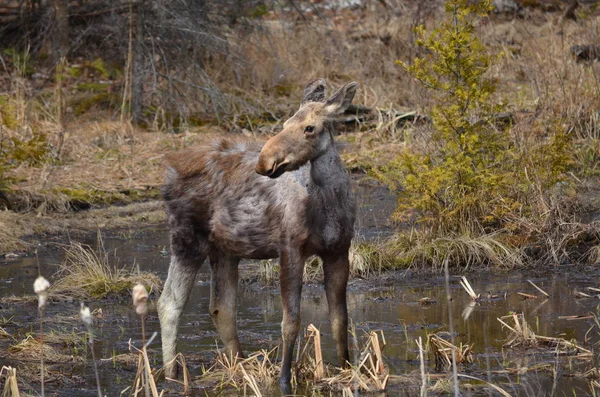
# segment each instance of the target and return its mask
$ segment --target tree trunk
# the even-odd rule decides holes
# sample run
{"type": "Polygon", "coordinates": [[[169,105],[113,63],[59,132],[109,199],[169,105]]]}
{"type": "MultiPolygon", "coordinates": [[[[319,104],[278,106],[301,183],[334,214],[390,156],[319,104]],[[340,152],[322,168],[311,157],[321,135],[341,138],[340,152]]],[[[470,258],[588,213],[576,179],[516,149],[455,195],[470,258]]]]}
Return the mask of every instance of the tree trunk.
{"type": "Polygon", "coordinates": [[[143,52],[144,26],[144,8],[145,4],[144,0],[138,0],[134,13],[134,27],[135,33],[133,49],[133,65],[131,109],[132,124],[139,125],[142,120],[143,100],[143,52]]]}
{"type": "Polygon", "coordinates": [[[53,55],[55,63],[59,62],[61,58],[66,57],[69,49],[69,33],[68,10],[68,0],[53,0],[54,20],[55,24],[53,42],[53,55]]]}

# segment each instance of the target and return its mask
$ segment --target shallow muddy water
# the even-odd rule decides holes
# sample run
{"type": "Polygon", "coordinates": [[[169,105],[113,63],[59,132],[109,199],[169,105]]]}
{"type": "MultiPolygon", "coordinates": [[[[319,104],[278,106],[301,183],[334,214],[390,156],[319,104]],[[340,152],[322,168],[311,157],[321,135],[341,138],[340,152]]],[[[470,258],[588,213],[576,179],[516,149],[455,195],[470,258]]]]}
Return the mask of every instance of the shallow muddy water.
{"type": "MultiPolygon", "coordinates": [[[[475,305],[461,287],[457,277],[451,277],[450,286],[452,320],[457,343],[473,344],[474,363],[458,367],[458,371],[493,383],[515,396],[548,395],[590,395],[588,380],[571,375],[591,369],[593,363],[557,355],[550,349],[512,349],[504,347],[507,335],[497,318],[513,312],[523,314],[536,334],[573,340],[591,350],[600,337],[593,319],[569,320],[561,317],[571,315],[598,314],[599,298],[576,299],[573,290],[588,292],[586,287],[600,287],[597,274],[570,272],[566,267],[560,276],[557,272],[545,277],[531,277],[514,272],[497,275],[481,273],[469,276],[472,286],[484,299],[475,305]],[[526,280],[531,279],[551,295],[546,300],[526,280]],[[538,295],[537,299],[523,299],[518,292],[538,295]]],[[[449,311],[444,278],[436,275],[422,276],[406,273],[376,280],[351,280],[348,292],[349,315],[359,340],[368,330],[383,330],[386,341],[384,355],[391,374],[411,375],[418,380],[420,368],[415,339],[449,329],[449,311]],[[418,301],[425,296],[436,302],[424,306],[418,301]]],[[[129,351],[129,341],[140,347],[141,335],[139,320],[126,297],[121,301],[87,302],[92,310],[101,309],[102,313],[96,321],[96,350],[103,389],[107,396],[115,396],[130,385],[135,375],[135,364],[120,361],[116,356],[129,351]]],[[[46,331],[72,334],[73,342],[65,354],[87,358],[82,362],[49,366],[51,371],[64,375],[46,385],[46,389],[63,396],[95,396],[94,377],[89,352],[81,341],[83,328],[78,319],[79,302],[50,303],[47,313],[46,331]]],[[[248,353],[276,345],[280,337],[281,303],[277,289],[241,283],[240,289],[238,321],[242,345],[248,353]]],[[[204,265],[182,319],[179,344],[194,375],[200,375],[202,365],[210,365],[219,339],[208,314],[209,269],[204,265]]],[[[140,269],[154,271],[164,280],[168,267],[168,233],[165,226],[139,230],[134,228],[105,236],[104,243],[113,263],[130,266],[135,263],[140,269]]],[[[335,348],[330,332],[324,291],[318,283],[304,286],[302,305],[303,326],[313,323],[323,334],[324,359],[329,362],[335,361],[335,348]]],[[[37,275],[37,261],[35,256],[0,260],[0,297],[30,294],[33,281],[37,275]]],[[[363,196],[359,221],[362,235],[371,238],[385,232],[385,219],[394,203],[370,189],[371,196],[363,196]]],[[[13,319],[2,327],[19,340],[37,331],[36,303],[5,303],[0,305],[0,317],[13,319]]],[[[53,274],[62,256],[61,248],[50,245],[40,249],[39,261],[42,274],[53,274]]],[[[1,352],[0,365],[23,367],[26,363],[1,352]]],[[[152,309],[147,322],[148,334],[160,330],[156,312],[152,309]]],[[[417,390],[405,390],[392,383],[387,395],[419,395],[417,390]]],[[[430,374],[446,373],[444,369],[437,368],[431,354],[426,357],[426,371],[430,374]]],[[[151,345],[156,366],[160,365],[158,336],[151,345]]],[[[497,395],[489,389],[477,388],[470,395],[497,395]]],[[[91,234],[84,243],[95,245],[97,236],[91,234]]],[[[5,340],[2,344],[3,349],[13,343],[5,340]]],[[[246,269],[257,265],[244,263],[246,269]]],[[[204,395],[206,391],[201,389],[197,394],[204,395]]]]}

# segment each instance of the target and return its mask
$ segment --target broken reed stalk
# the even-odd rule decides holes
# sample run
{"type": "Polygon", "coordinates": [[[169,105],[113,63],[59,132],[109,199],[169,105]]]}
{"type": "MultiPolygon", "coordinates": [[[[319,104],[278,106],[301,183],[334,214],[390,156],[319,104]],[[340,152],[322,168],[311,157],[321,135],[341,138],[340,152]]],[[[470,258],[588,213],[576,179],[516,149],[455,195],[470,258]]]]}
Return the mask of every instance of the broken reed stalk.
{"type": "Polygon", "coordinates": [[[356,392],[360,390],[368,392],[384,391],[387,387],[389,376],[383,364],[383,357],[382,350],[385,345],[385,340],[381,331],[370,331],[366,344],[360,355],[360,360],[354,365],[347,369],[341,370],[339,374],[333,377],[324,379],[323,380],[328,386],[338,390],[353,387],[356,392]],[[379,339],[381,333],[381,342],[379,339]]]}
{"type": "MultiPolygon", "coordinates": [[[[48,298],[48,293],[47,291],[51,284],[41,275],[34,281],[34,291],[38,297],[38,303],[39,323],[41,351],[40,356],[40,364],[41,372],[40,376],[41,388],[41,396],[44,397],[45,393],[45,387],[44,380],[45,376],[44,357],[44,341],[43,322],[45,310],[48,298]]],[[[38,272],[39,270],[39,262],[38,264],[38,272]]]]}
{"type": "Polygon", "coordinates": [[[159,394],[154,378],[151,372],[151,367],[147,351],[147,346],[151,344],[157,334],[155,331],[144,346],[143,344],[141,350],[130,344],[130,348],[135,349],[139,353],[137,370],[130,396],[137,397],[143,389],[146,396],[158,397],[162,396],[162,393],[159,394]]]}
{"type": "Polygon", "coordinates": [[[465,345],[461,344],[457,346],[435,334],[431,334],[429,338],[434,354],[436,362],[442,364],[447,367],[451,367],[453,358],[458,363],[470,363],[473,361],[472,354],[472,349],[473,345],[465,345]]]}
{"type": "Polygon", "coordinates": [[[473,301],[478,301],[481,295],[482,294],[476,294],[474,290],[469,282],[465,276],[462,276],[460,281],[460,285],[462,286],[473,301]]]}
{"type": "Polygon", "coordinates": [[[16,374],[16,369],[9,366],[3,366],[0,370],[0,379],[5,372],[5,385],[2,393],[2,397],[20,397],[20,394],[18,386],[18,380],[16,374]]]}
{"type": "Polygon", "coordinates": [[[376,359],[376,367],[378,375],[383,375],[385,372],[385,367],[383,361],[383,357],[382,350],[386,343],[385,338],[382,331],[381,331],[382,344],[380,344],[378,335],[376,331],[371,331],[369,338],[370,345],[372,346],[376,359]]]}
{"type": "Polygon", "coordinates": [[[318,381],[322,379],[324,375],[324,367],[322,355],[320,331],[312,324],[307,327],[307,331],[310,333],[308,337],[312,338],[314,347],[315,359],[314,380],[318,381]]]}
{"type": "Polygon", "coordinates": [[[426,397],[427,395],[427,381],[425,372],[424,357],[424,351],[421,337],[420,337],[415,341],[419,349],[420,368],[421,376],[421,381],[422,381],[421,385],[420,396],[422,397],[426,397]]]}
{"type": "Polygon", "coordinates": [[[98,397],[103,397],[101,389],[98,369],[95,354],[94,344],[94,340],[92,326],[92,318],[90,310],[82,301],[81,306],[80,312],[81,318],[86,327],[90,348],[92,355],[93,366],[96,380],[97,389],[98,397]]]}
{"type": "Polygon", "coordinates": [[[547,297],[551,296],[542,289],[530,280],[527,280],[528,282],[529,283],[541,293],[547,297]]]}

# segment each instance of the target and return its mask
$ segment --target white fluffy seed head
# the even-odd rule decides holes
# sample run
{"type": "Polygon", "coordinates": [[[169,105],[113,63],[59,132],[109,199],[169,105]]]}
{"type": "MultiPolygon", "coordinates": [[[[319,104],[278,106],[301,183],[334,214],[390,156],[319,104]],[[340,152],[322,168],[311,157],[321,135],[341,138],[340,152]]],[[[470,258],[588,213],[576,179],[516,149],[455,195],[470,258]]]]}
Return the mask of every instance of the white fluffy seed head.
{"type": "Polygon", "coordinates": [[[83,302],[81,302],[81,306],[80,313],[82,320],[87,326],[91,326],[92,322],[92,318],[90,310],[83,302]]]}
{"type": "Polygon", "coordinates": [[[34,292],[39,295],[41,293],[46,292],[49,287],[50,287],[50,283],[43,276],[39,276],[35,281],[33,286],[34,288],[34,292]]]}
{"type": "Polygon", "coordinates": [[[48,295],[47,290],[50,286],[50,283],[43,276],[39,276],[34,282],[34,291],[38,296],[38,306],[41,310],[46,306],[47,302],[48,295]]]}
{"type": "Polygon", "coordinates": [[[42,309],[43,308],[45,307],[47,303],[47,299],[48,295],[46,292],[42,292],[38,294],[38,308],[42,309]]]}
{"type": "Polygon", "coordinates": [[[148,294],[144,285],[140,284],[136,284],[133,288],[132,292],[133,304],[136,310],[136,314],[145,316],[147,313],[147,304],[148,294]]]}

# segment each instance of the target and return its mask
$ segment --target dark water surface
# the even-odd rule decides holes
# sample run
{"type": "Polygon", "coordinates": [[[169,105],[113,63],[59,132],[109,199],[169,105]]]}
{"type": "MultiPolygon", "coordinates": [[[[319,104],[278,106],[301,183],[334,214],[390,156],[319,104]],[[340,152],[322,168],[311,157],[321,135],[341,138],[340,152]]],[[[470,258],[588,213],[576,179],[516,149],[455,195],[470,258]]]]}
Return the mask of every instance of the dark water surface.
{"type": "MultiPolygon", "coordinates": [[[[482,273],[468,276],[474,289],[487,299],[475,305],[460,286],[456,276],[450,280],[452,316],[457,342],[473,344],[474,364],[460,367],[458,371],[498,384],[512,395],[527,396],[550,395],[591,395],[587,380],[569,375],[592,368],[592,364],[568,360],[543,349],[516,350],[503,347],[507,334],[497,319],[512,312],[523,313],[536,334],[576,340],[590,350],[600,338],[593,319],[570,321],[560,316],[598,313],[599,299],[575,299],[573,290],[586,291],[586,287],[600,287],[597,275],[571,271],[567,268],[563,273],[553,272],[551,276],[534,278],[515,272],[496,275],[482,273]],[[551,295],[545,300],[526,280],[531,279],[551,295]],[[538,295],[538,299],[522,299],[517,291],[538,295]],[[488,291],[499,297],[487,300],[488,291]],[[502,373],[506,368],[521,374],[502,373]],[[545,363],[549,366],[531,369],[536,365],[545,363]]],[[[418,378],[419,362],[415,339],[440,331],[448,331],[449,315],[443,276],[395,276],[394,281],[352,280],[348,293],[349,315],[359,337],[369,330],[383,330],[387,343],[384,352],[391,374],[413,374],[418,378]],[[438,302],[424,306],[417,302],[425,296],[438,302]]],[[[129,341],[140,347],[140,325],[128,299],[121,301],[88,302],[91,309],[102,309],[104,319],[97,322],[96,356],[100,361],[101,382],[106,395],[115,396],[130,385],[135,375],[133,366],[112,362],[111,357],[129,351],[129,341]]],[[[241,285],[240,289],[238,321],[242,345],[247,352],[274,346],[280,338],[281,304],[277,289],[241,285]]],[[[200,373],[202,363],[209,363],[219,339],[208,314],[209,281],[208,266],[204,265],[181,322],[179,346],[195,376],[200,373]]],[[[160,252],[168,248],[168,233],[165,226],[139,230],[134,228],[105,237],[104,243],[113,263],[125,265],[137,264],[141,270],[153,271],[165,279],[170,259],[160,252]]],[[[320,285],[306,285],[303,292],[302,317],[304,326],[312,323],[322,331],[325,361],[335,362],[335,348],[330,332],[324,291],[320,285]]],[[[0,260],[0,296],[30,294],[37,271],[37,260],[33,257],[0,260]]],[[[375,238],[383,228],[393,202],[373,190],[362,197],[360,222],[362,235],[375,238]]],[[[84,378],[84,382],[48,383],[46,389],[65,396],[95,396],[94,376],[91,363],[88,359],[85,364],[61,365],[50,368],[84,378]]],[[[0,315],[14,321],[3,328],[22,338],[29,332],[36,332],[37,311],[34,303],[2,304],[0,315]]],[[[65,321],[49,323],[47,329],[73,333],[75,339],[82,339],[82,328],[78,318],[79,302],[49,304],[47,318],[66,317],[65,321]]],[[[40,250],[39,261],[43,274],[53,274],[62,256],[62,249],[50,246],[40,250]]],[[[148,333],[160,330],[156,312],[152,309],[147,324],[148,333]]],[[[387,395],[419,395],[399,388],[391,388],[387,395]]],[[[437,373],[433,357],[427,357],[426,368],[427,373],[437,373]]],[[[20,363],[2,356],[0,364],[21,367],[20,363]]],[[[86,354],[80,342],[73,354],[86,354]]],[[[151,346],[158,353],[160,346],[158,336],[151,346]]],[[[94,245],[97,237],[91,234],[85,243],[94,245]]],[[[480,389],[472,395],[497,395],[490,391],[482,394],[480,389]]]]}

